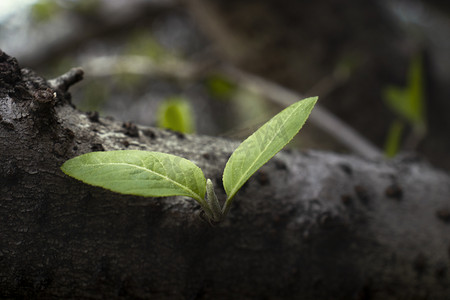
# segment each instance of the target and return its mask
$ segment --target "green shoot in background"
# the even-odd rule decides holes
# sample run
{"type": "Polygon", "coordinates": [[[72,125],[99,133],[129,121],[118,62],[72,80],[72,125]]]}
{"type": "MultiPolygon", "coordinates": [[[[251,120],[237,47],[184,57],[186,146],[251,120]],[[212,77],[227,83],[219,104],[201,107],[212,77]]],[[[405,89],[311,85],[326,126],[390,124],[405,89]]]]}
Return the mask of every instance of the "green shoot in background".
{"type": "Polygon", "coordinates": [[[403,88],[391,86],[384,89],[383,97],[387,106],[399,117],[391,126],[385,146],[385,153],[387,157],[392,157],[396,155],[400,146],[400,142],[405,124],[406,123],[412,127],[416,140],[422,138],[426,132],[424,77],[422,60],[420,55],[416,55],[411,61],[408,73],[408,79],[407,86],[403,88]]]}
{"type": "Polygon", "coordinates": [[[211,96],[212,96],[221,100],[229,100],[237,90],[237,86],[225,77],[220,75],[211,75],[206,81],[206,86],[211,96]]]}
{"type": "Polygon", "coordinates": [[[194,126],[193,115],[191,107],[188,101],[180,97],[174,97],[165,100],[161,103],[158,109],[157,116],[157,123],[158,127],[172,130],[183,133],[194,133],[194,126]]]}
{"type": "Polygon", "coordinates": [[[190,161],[181,157],[165,153],[135,150],[124,150],[104,152],[93,152],[70,159],[61,166],[62,171],[66,174],[91,185],[98,186],[120,193],[149,197],[176,196],[189,196],[198,202],[209,219],[216,222],[222,221],[228,213],[235,195],[247,180],[260,168],[286,145],[301,129],[317,101],[317,97],[311,97],[295,103],[286,108],[271,119],[240,144],[231,156],[226,165],[223,175],[223,184],[227,197],[222,208],[214,191],[211,180],[207,180],[200,168],[190,161]]]}

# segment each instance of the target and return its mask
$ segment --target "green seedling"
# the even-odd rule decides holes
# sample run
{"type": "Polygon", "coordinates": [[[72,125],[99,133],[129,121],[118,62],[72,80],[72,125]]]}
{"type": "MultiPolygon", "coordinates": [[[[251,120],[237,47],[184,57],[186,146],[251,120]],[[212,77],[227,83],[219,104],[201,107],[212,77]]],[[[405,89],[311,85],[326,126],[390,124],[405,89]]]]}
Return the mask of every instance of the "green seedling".
{"type": "Polygon", "coordinates": [[[427,129],[426,120],[425,77],[421,57],[417,55],[411,60],[408,72],[407,87],[402,87],[390,86],[384,89],[383,93],[383,97],[387,106],[397,115],[397,119],[391,125],[385,145],[385,153],[387,157],[391,157],[395,156],[400,148],[402,135],[406,124],[408,124],[413,128],[412,132],[414,136],[412,140],[416,140],[416,144],[425,134],[427,129]]]}
{"type": "Polygon", "coordinates": [[[125,150],[88,153],[66,161],[61,167],[64,173],[88,184],[101,187],[118,193],[135,195],[147,197],[180,196],[191,197],[199,203],[206,215],[211,221],[218,222],[223,220],[229,212],[232,202],[237,192],[252,175],[285,146],[300,130],[311,112],[317,100],[317,97],[311,97],[295,103],[286,108],[271,119],[240,144],[228,160],[223,173],[223,184],[227,197],[222,208],[214,191],[212,180],[206,179],[201,169],[187,159],[166,153],[135,150],[125,150]]]}
{"type": "Polygon", "coordinates": [[[183,133],[194,133],[194,128],[193,113],[190,105],[188,101],[181,97],[173,97],[165,100],[161,103],[158,109],[157,117],[158,123],[157,121],[158,127],[172,130],[183,133]]]}

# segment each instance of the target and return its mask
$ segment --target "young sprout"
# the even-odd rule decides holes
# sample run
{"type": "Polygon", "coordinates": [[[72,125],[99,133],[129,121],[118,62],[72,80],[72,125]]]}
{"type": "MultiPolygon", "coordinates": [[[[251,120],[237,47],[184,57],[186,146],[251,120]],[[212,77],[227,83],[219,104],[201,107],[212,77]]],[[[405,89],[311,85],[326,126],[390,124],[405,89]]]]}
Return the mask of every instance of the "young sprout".
{"type": "Polygon", "coordinates": [[[223,184],[227,197],[222,208],[217,197],[211,179],[206,179],[201,169],[185,158],[166,153],[136,150],[125,150],[87,153],[66,161],[61,167],[64,173],[88,184],[101,187],[119,193],[150,197],[175,196],[186,196],[192,198],[199,203],[206,215],[211,221],[220,222],[226,217],[231,207],[232,202],[237,193],[247,180],[260,168],[286,145],[300,130],[311,112],[317,100],[317,97],[311,97],[295,103],[286,108],[276,115],[240,144],[228,160],[223,173],[223,184]]]}

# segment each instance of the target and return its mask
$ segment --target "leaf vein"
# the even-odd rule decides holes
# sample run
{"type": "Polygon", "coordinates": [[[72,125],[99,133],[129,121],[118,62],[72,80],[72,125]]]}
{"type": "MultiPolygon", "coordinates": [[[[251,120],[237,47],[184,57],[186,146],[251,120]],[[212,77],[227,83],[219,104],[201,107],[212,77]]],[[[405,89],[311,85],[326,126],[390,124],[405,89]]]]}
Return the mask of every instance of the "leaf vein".
{"type": "MultiPolygon", "coordinates": [[[[198,194],[191,189],[186,186],[185,186],[174,180],[169,177],[157,172],[144,167],[133,164],[123,162],[119,163],[115,163],[112,162],[108,163],[96,163],[91,165],[121,165],[128,166],[144,170],[146,172],[150,172],[148,173],[154,174],[166,180],[179,187],[183,190],[187,191],[191,196],[193,198],[202,200],[199,194],[198,194]]],[[[167,171],[163,164],[161,162],[161,164],[166,172],[167,171]]],[[[141,162],[145,165],[143,161],[141,159],[141,162]]],[[[158,158],[156,159],[160,162],[158,158]]]]}

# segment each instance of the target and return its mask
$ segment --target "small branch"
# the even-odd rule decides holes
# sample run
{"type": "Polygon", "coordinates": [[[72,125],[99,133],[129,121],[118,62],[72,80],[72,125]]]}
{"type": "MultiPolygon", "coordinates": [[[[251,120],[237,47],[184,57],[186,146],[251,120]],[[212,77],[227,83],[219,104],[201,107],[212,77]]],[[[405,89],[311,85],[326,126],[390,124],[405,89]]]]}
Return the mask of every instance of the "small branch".
{"type": "MultiPolygon", "coordinates": [[[[325,132],[336,138],[349,149],[361,156],[369,159],[373,159],[382,157],[382,152],[353,129],[320,105],[317,103],[310,116],[310,121],[325,132]]],[[[253,91],[262,95],[269,99],[273,102],[286,107],[305,97],[275,83],[254,75],[247,73],[228,65],[222,67],[223,72],[230,77],[235,79],[238,83],[253,91]]]]}
{"type": "MultiPolygon", "coordinates": [[[[305,97],[305,96],[283,87],[273,82],[245,72],[230,65],[219,66],[217,62],[207,60],[200,64],[197,64],[175,59],[170,62],[164,62],[156,63],[147,57],[139,56],[133,56],[109,57],[105,56],[91,60],[86,65],[86,69],[91,75],[102,76],[114,74],[118,71],[123,72],[136,73],[140,75],[161,75],[184,80],[194,80],[211,72],[219,72],[223,74],[243,88],[261,95],[267,99],[282,106],[286,107],[296,102],[305,97]]],[[[379,158],[383,156],[381,151],[358,133],[352,128],[319,104],[316,105],[310,116],[310,121],[316,126],[328,134],[332,136],[354,153],[366,158],[371,159],[379,158]]]]}
{"type": "Polygon", "coordinates": [[[58,77],[50,80],[48,80],[49,85],[54,89],[64,91],[62,92],[67,92],[69,88],[69,87],[82,80],[83,78],[84,73],[83,69],[78,67],[79,68],[73,68],[69,70],[69,71],[58,77]]]}
{"type": "Polygon", "coordinates": [[[109,76],[126,73],[130,74],[134,74],[142,76],[150,76],[165,77],[180,80],[189,80],[196,77],[196,73],[198,72],[199,66],[182,61],[174,57],[170,59],[159,61],[155,61],[148,57],[140,55],[125,55],[123,56],[100,56],[87,60],[83,65],[83,67],[90,76],[96,76],[100,77],[105,76],[109,76]]]}

